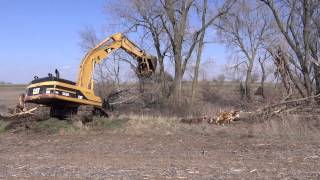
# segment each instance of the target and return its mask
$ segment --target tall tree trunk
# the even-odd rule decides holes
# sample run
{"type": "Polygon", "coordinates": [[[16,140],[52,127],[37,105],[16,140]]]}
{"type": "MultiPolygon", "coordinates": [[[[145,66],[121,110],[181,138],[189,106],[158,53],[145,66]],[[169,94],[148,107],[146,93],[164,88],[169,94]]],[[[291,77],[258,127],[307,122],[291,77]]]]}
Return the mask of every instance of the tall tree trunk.
{"type": "Polygon", "coordinates": [[[313,91],[312,84],[310,77],[309,67],[307,62],[309,62],[309,58],[311,58],[310,51],[310,46],[309,48],[310,42],[310,25],[311,19],[310,4],[310,0],[304,0],[303,3],[303,24],[304,22],[303,31],[303,35],[304,47],[305,53],[303,58],[304,58],[305,65],[303,68],[303,72],[305,80],[306,87],[307,89],[307,93],[309,97],[313,95],[313,91]]]}
{"type": "Polygon", "coordinates": [[[162,62],[160,65],[160,78],[161,92],[163,97],[166,97],[167,95],[166,84],[167,84],[166,80],[167,82],[165,75],[164,66],[162,62]]]}
{"type": "Polygon", "coordinates": [[[320,93],[320,67],[318,65],[314,64],[313,65],[314,75],[316,87],[315,86],[316,90],[315,93],[316,95],[320,93]]]}
{"type": "Polygon", "coordinates": [[[264,60],[261,60],[259,57],[259,61],[261,69],[262,75],[260,83],[261,87],[261,94],[264,99],[265,97],[264,88],[264,84],[266,77],[266,73],[264,65],[264,60]]]}
{"type": "Polygon", "coordinates": [[[308,72],[308,68],[304,69],[303,70],[303,77],[305,82],[305,86],[307,91],[307,94],[309,97],[312,96],[312,88],[313,90],[312,85],[312,84],[309,74],[310,76],[309,70],[308,72]]]}
{"type": "Polygon", "coordinates": [[[158,61],[159,63],[160,69],[158,70],[160,70],[159,74],[161,90],[161,96],[164,97],[168,97],[167,86],[167,80],[165,76],[165,70],[163,61],[163,57],[161,56],[157,56],[160,57],[158,61]]]}
{"type": "MultiPolygon", "coordinates": [[[[184,72],[182,64],[182,47],[183,37],[179,34],[181,34],[178,30],[174,35],[175,42],[176,42],[173,47],[174,58],[175,64],[175,75],[172,94],[175,102],[176,103],[180,105],[182,92],[182,80],[184,72]]],[[[184,31],[183,29],[182,31],[184,31]]]]}
{"type": "MultiPolygon", "coordinates": [[[[192,90],[191,101],[191,105],[195,104],[194,103],[195,96],[198,83],[199,70],[201,59],[204,43],[204,38],[206,30],[205,30],[200,34],[200,38],[198,43],[198,47],[197,58],[195,67],[194,72],[194,76],[192,84],[192,90]]],[[[206,24],[206,18],[207,4],[207,0],[204,0],[203,3],[202,23],[202,28],[204,28],[206,24]]]]}
{"type": "MultiPolygon", "coordinates": [[[[176,63],[175,70],[175,74],[174,81],[172,85],[172,95],[174,99],[175,103],[180,104],[181,100],[182,88],[182,79],[183,75],[181,67],[181,61],[178,60],[176,63]]],[[[177,57],[175,58],[179,59],[181,58],[177,57]]]]}
{"type": "Polygon", "coordinates": [[[160,68],[160,73],[159,71],[160,78],[159,76],[160,80],[161,92],[162,97],[168,97],[168,94],[166,84],[167,86],[165,75],[164,59],[165,55],[167,52],[167,50],[164,50],[162,53],[160,46],[160,42],[159,33],[157,33],[155,28],[152,28],[155,26],[151,26],[151,28],[150,28],[154,43],[154,47],[155,47],[157,53],[158,61],[160,68]]]}
{"type": "Polygon", "coordinates": [[[248,100],[251,100],[251,92],[252,76],[253,64],[253,60],[250,60],[249,59],[248,64],[249,62],[246,76],[245,85],[245,93],[248,100]]]}
{"type": "Polygon", "coordinates": [[[320,67],[315,64],[313,64],[314,77],[316,82],[316,93],[315,91],[316,95],[320,93],[320,67]]]}
{"type": "MultiPolygon", "coordinates": [[[[315,95],[318,95],[320,92],[320,67],[314,64],[313,66],[314,68],[314,74],[316,86],[315,93],[315,95]]],[[[320,100],[317,98],[315,99],[318,104],[320,104],[320,100]]]]}

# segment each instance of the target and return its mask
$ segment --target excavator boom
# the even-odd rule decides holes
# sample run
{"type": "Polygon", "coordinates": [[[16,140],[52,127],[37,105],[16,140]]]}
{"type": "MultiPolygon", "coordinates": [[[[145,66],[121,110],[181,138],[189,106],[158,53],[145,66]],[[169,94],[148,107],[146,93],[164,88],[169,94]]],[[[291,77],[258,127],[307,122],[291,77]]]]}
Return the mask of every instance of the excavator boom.
{"type": "Polygon", "coordinates": [[[93,89],[93,80],[92,75],[93,77],[94,66],[99,63],[106,58],[112,53],[120,48],[124,50],[134,58],[138,61],[137,74],[140,76],[148,77],[155,71],[156,65],[156,58],[152,56],[147,54],[125,36],[121,33],[117,33],[105,39],[95,47],[91,51],[87,53],[82,62],[80,66],[80,71],[78,76],[77,85],[84,88],[93,89]]]}

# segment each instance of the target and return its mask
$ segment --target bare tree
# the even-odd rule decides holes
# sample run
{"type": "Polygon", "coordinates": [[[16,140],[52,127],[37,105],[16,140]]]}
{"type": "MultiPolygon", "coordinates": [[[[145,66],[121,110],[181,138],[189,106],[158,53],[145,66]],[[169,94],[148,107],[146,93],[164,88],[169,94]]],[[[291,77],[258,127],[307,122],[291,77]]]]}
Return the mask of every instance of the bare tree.
{"type": "MultiPolygon", "coordinates": [[[[204,29],[200,34],[198,45],[197,54],[196,64],[194,70],[194,75],[192,83],[192,86],[191,105],[193,105],[195,97],[197,85],[198,83],[199,70],[200,66],[202,53],[204,44],[204,40],[206,29],[204,29]]],[[[202,22],[201,27],[205,27],[206,23],[206,19],[208,4],[207,0],[203,0],[202,11],[201,24],[202,22]]]]}
{"type": "Polygon", "coordinates": [[[298,91],[300,95],[304,97],[305,96],[303,87],[304,85],[301,80],[301,77],[298,77],[299,73],[296,72],[297,68],[296,67],[291,65],[291,62],[293,62],[291,55],[285,50],[286,48],[280,45],[278,45],[278,47],[272,49],[270,46],[268,49],[269,53],[272,55],[274,64],[275,64],[276,68],[276,76],[280,76],[282,81],[282,83],[285,88],[287,92],[287,97],[286,95],[285,99],[291,98],[291,97],[294,93],[294,88],[298,91]]]}
{"type": "Polygon", "coordinates": [[[127,33],[132,32],[136,34],[141,34],[141,39],[147,40],[150,39],[151,41],[157,56],[159,67],[160,82],[162,89],[161,93],[165,96],[168,96],[167,87],[168,86],[165,71],[164,61],[170,47],[159,16],[162,13],[160,1],[156,0],[119,0],[112,3],[108,3],[105,8],[107,14],[116,18],[120,25],[125,26],[127,33]],[[137,33],[138,29],[142,29],[142,33],[137,33]]]}
{"type": "Polygon", "coordinates": [[[312,7],[309,7],[311,12],[310,14],[312,21],[311,19],[310,37],[309,42],[310,40],[310,46],[309,44],[311,56],[315,62],[319,62],[317,63],[313,63],[313,68],[315,80],[316,90],[315,94],[319,94],[320,92],[320,65],[319,67],[320,59],[320,2],[318,1],[312,1],[310,5],[312,7]]]}
{"type": "Polygon", "coordinates": [[[203,25],[193,33],[191,34],[191,38],[188,42],[188,46],[186,43],[188,33],[187,32],[189,20],[189,16],[191,12],[191,8],[195,5],[195,0],[165,0],[162,4],[164,10],[164,14],[161,14],[160,17],[162,21],[163,26],[169,38],[172,50],[175,70],[174,82],[172,87],[172,91],[175,98],[179,102],[181,97],[182,87],[182,79],[188,63],[193,53],[194,49],[198,43],[202,33],[216,20],[227,13],[231,6],[233,1],[225,1],[215,14],[211,16],[205,24],[201,24],[203,25]]]}
{"type": "Polygon", "coordinates": [[[260,83],[261,91],[261,95],[264,99],[265,97],[265,92],[264,87],[265,81],[267,77],[267,74],[265,66],[266,64],[267,57],[267,53],[265,53],[264,57],[261,58],[260,56],[258,59],[258,61],[260,65],[261,71],[261,79],[260,83]]]}
{"type": "Polygon", "coordinates": [[[317,26],[319,18],[319,0],[302,0],[280,1],[275,2],[274,0],[261,0],[266,4],[273,16],[275,20],[277,27],[290,47],[294,55],[290,63],[295,66],[296,70],[298,70],[297,75],[301,74],[304,87],[306,92],[306,96],[311,96],[314,94],[314,90],[312,80],[314,78],[316,82],[316,88],[318,93],[320,89],[319,57],[318,57],[319,53],[317,49],[319,41],[317,26]],[[313,69],[313,75],[312,75],[312,67],[313,69]]]}
{"type": "Polygon", "coordinates": [[[171,55],[168,59],[173,60],[174,68],[174,80],[171,87],[171,92],[169,92],[168,96],[173,94],[173,97],[179,100],[181,96],[182,80],[186,67],[193,53],[194,49],[198,43],[201,33],[206,29],[218,18],[226,13],[232,4],[233,0],[227,0],[222,3],[216,3],[218,11],[211,15],[205,23],[205,24],[191,32],[189,27],[190,21],[190,17],[198,5],[198,1],[194,0],[147,0],[135,0],[131,1],[127,0],[117,2],[122,4],[118,6],[111,3],[113,5],[107,7],[107,11],[111,13],[124,21],[120,22],[127,26],[128,31],[143,32],[143,38],[150,36],[159,61],[160,69],[160,73],[163,80],[162,84],[166,84],[165,75],[164,61],[166,56],[170,53],[171,55]]]}
{"type": "Polygon", "coordinates": [[[239,0],[236,4],[232,9],[229,16],[227,16],[220,21],[216,26],[220,34],[221,41],[226,44],[230,47],[229,45],[239,53],[244,56],[246,68],[245,90],[246,96],[249,100],[251,97],[251,90],[252,74],[254,63],[260,51],[263,46],[264,40],[268,38],[269,34],[270,25],[266,14],[263,9],[257,7],[259,5],[253,2],[249,3],[244,0],[239,0]]]}
{"type": "Polygon", "coordinates": [[[94,28],[90,26],[85,26],[80,32],[79,30],[80,42],[78,43],[81,49],[86,53],[96,46],[99,41],[97,34],[94,28]]]}

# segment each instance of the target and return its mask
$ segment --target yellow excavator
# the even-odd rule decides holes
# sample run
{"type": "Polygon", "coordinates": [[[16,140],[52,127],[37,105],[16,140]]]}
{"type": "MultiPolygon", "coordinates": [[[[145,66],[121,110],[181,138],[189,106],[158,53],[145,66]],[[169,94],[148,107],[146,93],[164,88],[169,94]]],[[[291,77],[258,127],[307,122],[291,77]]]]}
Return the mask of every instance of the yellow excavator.
{"type": "Polygon", "coordinates": [[[110,54],[119,49],[122,49],[132,56],[138,63],[136,71],[138,76],[146,78],[151,76],[156,71],[157,59],[153,56],[147,54],[125,36],[119,32],[101,41],[100,43],[86,54],[81,63],[77,82],[74,82],[60,78],[59,75],[54,76],[51,74],[44,78],[35,78],[27,88],[27,94],[26,92],[25,102],[30,103],[34,103],[44,105],[50,109],[50,116],[63,118],[69,115],[76,114],[82,112],[103,115],[107,115],[106,109],[107,105],[102,99],[94,94],[94,85],[93,74],[95,65],[107,58],[110,54]]]}

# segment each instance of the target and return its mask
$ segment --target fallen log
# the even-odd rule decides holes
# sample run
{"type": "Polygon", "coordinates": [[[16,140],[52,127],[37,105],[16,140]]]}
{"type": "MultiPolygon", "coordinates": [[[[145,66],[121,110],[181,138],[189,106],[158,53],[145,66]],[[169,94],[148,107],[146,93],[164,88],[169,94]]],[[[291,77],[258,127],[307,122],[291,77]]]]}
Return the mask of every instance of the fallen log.
{"type": "Polygon", "coordinates": [[[297,99],[285,101],[278,103],[266,106],[262,108],[257,110],[259,113],[259,111],[263,111],[268,109],[275,108],[282,105],[286,105],[290,104],[304,101],[319,97],[320,97],[320,94],[317,95],[308,97],[306,97],[297,99]]]}

